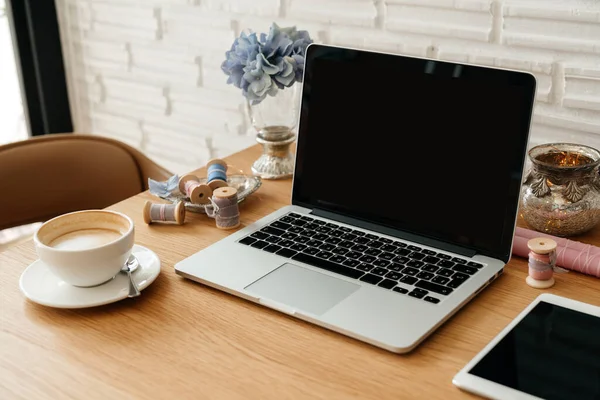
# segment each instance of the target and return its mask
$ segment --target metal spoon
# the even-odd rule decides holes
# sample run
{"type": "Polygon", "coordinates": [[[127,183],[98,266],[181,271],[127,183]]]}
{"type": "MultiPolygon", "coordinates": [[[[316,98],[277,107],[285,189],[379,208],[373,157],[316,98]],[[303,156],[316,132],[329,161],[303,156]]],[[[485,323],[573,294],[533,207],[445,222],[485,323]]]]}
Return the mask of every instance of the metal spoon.
{"type": "Polygon", "coordinates": [[[129,278],[130,283],[129,288],[129,292],[128,297],[136,297],[141,294],[134,281],[132,277],[131,273],[137,269],[139,265],[137,258],[132,254],[128,259],[124,266],[122,267],[121,271],[127,274],[129,278]]]}

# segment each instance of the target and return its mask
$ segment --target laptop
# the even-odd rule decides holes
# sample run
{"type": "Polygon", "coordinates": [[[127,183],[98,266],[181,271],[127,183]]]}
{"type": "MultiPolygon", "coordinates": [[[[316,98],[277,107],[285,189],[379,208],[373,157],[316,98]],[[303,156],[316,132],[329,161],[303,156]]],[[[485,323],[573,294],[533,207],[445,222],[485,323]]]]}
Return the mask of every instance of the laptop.
{"type": "Polygon", "coordinates": [[[412,350],[502,273],[510,258],[533,107],[536,81],[531,73],[320,44],[312,44],[307,48],[302,90],[291,204],[283,207],[174,265],[176,274],[392,352],[405,353],[412,350]]]}

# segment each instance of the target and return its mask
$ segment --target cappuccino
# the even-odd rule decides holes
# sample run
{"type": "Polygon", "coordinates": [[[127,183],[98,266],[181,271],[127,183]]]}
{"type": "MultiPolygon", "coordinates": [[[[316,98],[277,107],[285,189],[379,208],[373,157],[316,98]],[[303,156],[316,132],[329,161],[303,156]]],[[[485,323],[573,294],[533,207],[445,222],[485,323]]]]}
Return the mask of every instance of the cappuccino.
{"type": "Polygon", "coordinates": [[[122,236],[121,232],[107,229],[84,229],[71,232],[58,237],[50,242],[48,245],[53,248],[67,250],[82,250],[89,249],[101,246],[117,240],[122,236]]]}

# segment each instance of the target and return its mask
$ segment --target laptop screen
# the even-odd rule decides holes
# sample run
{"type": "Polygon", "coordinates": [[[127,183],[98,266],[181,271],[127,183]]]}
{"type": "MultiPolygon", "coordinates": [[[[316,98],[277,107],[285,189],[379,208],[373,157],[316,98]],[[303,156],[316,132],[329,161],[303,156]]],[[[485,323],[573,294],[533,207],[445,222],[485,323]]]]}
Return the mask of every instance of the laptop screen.
{"type": "Polygon", "coordinates": [[[343,215],[470,249],[478,253],[509,261],[535,90],[535,77],[526,73],[312,44],[307,51],[300,119],[292,203],[343,215]]]}

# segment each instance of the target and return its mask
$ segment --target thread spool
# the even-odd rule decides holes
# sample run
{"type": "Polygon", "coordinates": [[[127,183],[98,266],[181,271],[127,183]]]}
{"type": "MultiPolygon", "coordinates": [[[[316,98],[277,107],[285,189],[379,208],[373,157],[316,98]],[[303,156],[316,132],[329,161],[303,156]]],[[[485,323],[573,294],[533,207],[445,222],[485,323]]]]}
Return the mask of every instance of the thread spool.
{"type": "Polygon", "coordinates": [[[221,187],[214,190],[211,198],[212,208],[207,210],[207,216],[215,218],[217,228],[222,229],[232,229],[237,228],[240,224],[240,215],[238,205],[238,201],[237,190],[232,187],[221,187]]]}
{"type": "Polygon", "coordinates": [[[183,193],[189,198],[192,203],[197,204],[207,204],[211,201],[209,199],[212,194],[212,190],[210,186],[204,183],[200,183],[199,179],[196,175],[188,174],[180,178],[179,183],[179,190],[183,193]]]}
{"type": "Polygon", "coordinates": [[[530,250],[529,255],[529,265],[528,276],[525,281],[529,286],[541,289],[548,288],[554,285],[555,281],[553,277],[554,270],[556,266],[556,252],[557,244],[554,240],[542,237],[538,237],[528,240],[527,245],[530,250]]]}
{"type": "Polygon", "coordinates": [[[175,204],[158,204],[147,201],[146,202],[143,209],[143,217],[146,224],[156,223],[154,222],[163,223],[173,223],[179,225],[183,224],[185,219],[185,208],[184,203],[180,201],[175,204]]]}
{"type": "Polygon", "coordinates": [[[227,171],[227,166],[226,162],[220,159],[215,159],[210,160],[207,164],[207,178],[209,187],[214,191],[216,188],[224,187],[228,186],[226,173],[227,171]]]}

